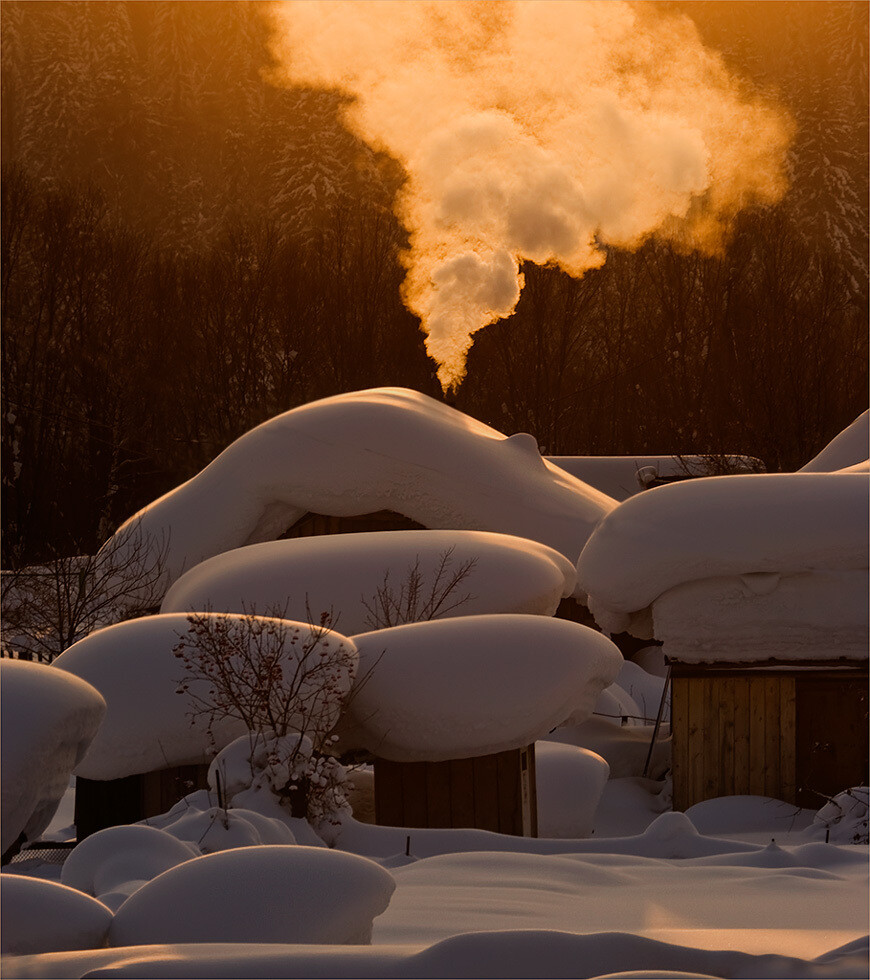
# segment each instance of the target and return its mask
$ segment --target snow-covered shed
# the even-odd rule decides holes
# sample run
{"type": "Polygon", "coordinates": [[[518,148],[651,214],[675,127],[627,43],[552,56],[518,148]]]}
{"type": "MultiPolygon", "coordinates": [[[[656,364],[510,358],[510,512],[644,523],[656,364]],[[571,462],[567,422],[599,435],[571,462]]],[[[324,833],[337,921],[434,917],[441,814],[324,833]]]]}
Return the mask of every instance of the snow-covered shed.
{"type": "Polygon", "coordinates": [[[374,756],[375,813],[378,824],[409,827],[471,827],[520,836],[537,836],[537,817],[534,743],[562,723],[580,723],[590,717],[599,694],[614,681],[624,661],[615,645],[600,633],[578,624],[541,615],[473,615],[406,624],[353,636],[360,659],[358,679],[339,727],[341,746],[366,750],[374,756]]]}
{"type": "Polygon", "coordinates": [[[868,479],[860,474],[802,473],[716,477],[662,487],[629,499],[608,516],[590,538],[578,562],[579,583],[599,624],[607,631],[625,630],[661,640],[671,672],[674,805],[678,810],[715,796],[751,793],[816,808],[823,797],[866,782],[868,767],[868,479]]]}

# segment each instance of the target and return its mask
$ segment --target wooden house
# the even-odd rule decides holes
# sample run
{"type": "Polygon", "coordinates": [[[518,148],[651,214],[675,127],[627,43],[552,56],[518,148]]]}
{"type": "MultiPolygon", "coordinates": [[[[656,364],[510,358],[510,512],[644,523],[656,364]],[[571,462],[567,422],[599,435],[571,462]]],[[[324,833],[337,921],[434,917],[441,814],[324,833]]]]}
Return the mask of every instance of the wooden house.
{"type": "Polygon", "coordinates": [[[868,660],[799,661],[792,662],[742,663],[670,663],[672,688],[671,709],[673,796],[674,810],[684,810],[696,803],[719,796],[748,794],[766,796],[816,810],[830,797],[852,786],[868,784],[868,660]]]}

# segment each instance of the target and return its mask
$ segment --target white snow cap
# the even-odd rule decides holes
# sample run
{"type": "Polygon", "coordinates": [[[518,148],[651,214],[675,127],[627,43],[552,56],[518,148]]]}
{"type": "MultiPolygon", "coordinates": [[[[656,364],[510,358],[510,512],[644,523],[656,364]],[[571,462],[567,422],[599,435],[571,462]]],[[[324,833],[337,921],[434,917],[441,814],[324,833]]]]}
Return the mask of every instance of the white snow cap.
{"type": "Polygon", "coordinates": [[[396,884],[388,870],[366,858],[326,848],[275,845],[238,848],[196,858],[165,872],[139,889],[116,913],[108,937],[111,946],[132,946],[146,944],[216,942],[346,944],[370,943],[373,919],[387,908],[396,884]]]}
{"type": "Polygon", "coordinates": [[[254,612],[305,620],[309,608],[316,619],[322,611],[332,611],[335,625],[348,635],[404,621],[385,617],[377,596],[381,589],[402,606],[407,605],[409,587],[416,587],[421,611],[428,601],[439,602],[436,617],[508,612],[553,615],[562,597],[571,594],[576,576],[575,569],[563,555],[539,543],[509,535],[471,531],[402,530],[355,533],[273,541],[236,549],[206,560],[183,575],[166,594],[161,611],[166,613],[208,609],[217,612],[254,612]],[[469,563],[467,573],[451,592],[444,594],[452,578],[469,563]]]}
{"type": "Polygon", "coordinates": [[[866,462],[870,453],[870,410],[863,413],[845,429],[836,436],[811,460],[801,468],[798,472],[831,472],[844,469],[866,462]]]}
{"type": "Polygon", "coordinates": [[[302,406],[267,421],[235,441],[197,476],[148,506],[116,533],[115,540],[133,520],[141,520],[140,531],[148,539],[168,541],[167,586],[187,569],[212,556],[241,546],[274,539],[308,511],[346,517],[387,509],[403,514],[428,528],[496,531],[527,537],[559,550],[574,562],[593,527],[616,503],[610,498],[543,460],[532,435],[519,434],[509,437],[425,395],[403,388],[380,388],[334,396],[302,406]]]}
{"type": "Polygon", "coordinates": [[[740,476],[712,478],[658,488],[624,503],[593,534],[577,565],[581,584],[589,593],[589,605],[600,625],[613,633],[625,628],[644,636],[644,619],[671,659],[689,662],[840,659],[866,659],[868,647],[867,597],[868,581],[868,479],[864,475],[819,473],[740,476]]]}
{"type": "Polygon", "coordinates": [[[489,615],[414,623],[354,636],[360,656],[359,680],[340,726],[344,745],[364,748],[381,757],[395,761],[436,761],[490,754],[523,746],[543,737],[557,725],[569,719],[580,721],[589,716],[600,692],[614,680],[624,660],[615,645],[600,633],[572,622],[527,615],[489,615]]]}
{"type": "Polygon", "coordinates": [[[98,691],[89,683],[45,665],[4,658],[0,663],[0,716],[3,720],[0,747],[2,754],[2,852],[6,851],[23,832],[26,840],[34,840],[48,826],[69,783],[70,773],[81,759],[95,735],[106,712],[106,703],[98,691]]]}
{"type": "Polygon", "coordinates": [[[14,955],[21,955],[62,951],[95,949],[103,946],[112,920],[112,913],[105,905],[77,890],[55,882],[16,874],[3,874],[0,889],[0,915],[3,925],[0,953],[14,955]]]}
{"type": "Polygon", "coordinates": [[[866,569],[868,564],[868,478],[853,474],[758,474],[704,478],[655,488],[622,503],[601,523],[589,540],[578,561],[579,585],[598,607],[625,614],[644,609],[663,592],[679,584],[720,575],[762,573],[796,573],[815,570],[866,569]]]}
{"type": "MultiPolygon", "coordinates": [[[[100,630],[73,645],[55,661],[56,667],[85,679],[100,691],[108,706],[105,722],[75,774],[88,778],[106,780],[171,766],[207,762],[214,755],[207,734],[206,721],[201,717],[191,724],[189,697],[177,691],[186,674],[183,662],[172,652],[182,639],[193,644],[196,638],[186,614],[143,617],[100,630]]],[[[351,688],[357,656],[353,642],[332,631],[325,638],[335,656],[327,659],[336,666],[336,678],[330,682],[337,696],[323,700],[317,709],[307,705],[308,724],[315,722],[326,731],[337,721],[341,700],[351,688]]],[[[301,650],[311,637],[311,624],[254,617],[262,629],[275,629],[276,642],[282,643],[281,662],[292,667],[299,663],[319,677],[318,659],[322,643],[303,656],[301,650]]],[[[244,722],[236,718],[218,717],[212,728],[216,750],[248,731],[244,722]]],[[[253,633],[245,616],[197,614],[199,619],[225,620],[232,638],[241,645],[249,641],[253,633]]],[[[190,681],[191,691],[206,692],[207,682],[190,681]]]]}

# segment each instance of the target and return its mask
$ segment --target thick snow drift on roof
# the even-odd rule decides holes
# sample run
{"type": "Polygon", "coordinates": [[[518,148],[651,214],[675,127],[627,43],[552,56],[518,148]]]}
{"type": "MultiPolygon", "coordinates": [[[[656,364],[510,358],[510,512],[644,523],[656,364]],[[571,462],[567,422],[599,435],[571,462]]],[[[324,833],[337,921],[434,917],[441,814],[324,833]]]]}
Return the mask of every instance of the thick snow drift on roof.
{"type": "Polygon", "coordinates": [[[68,786],[70,773],[82,757],[95,735],[106,712],[106,704],[99,692],[86,682],[49,666],[4,658],[0,663],[0,716],[3,720],[0,747],[2,754],[2,852],[6,851],[23,832],[26,840],[35,840],[48,825],[68,786]]]}
{"type": "Polygon", "coordinates": [[[664,642],[664,652],[669,658],[683,662],[801,660],[867,659],[870,652],[870,630],[868,626],[868,599],[870,583],[866,569],[843,572],[821,571],[787,575],[768,573],[715,577],[678,585],[659,596],[652,606],[655,636],[664,642]]]}
{"type": "Polygon", "coordinates": [[[0,949],[4,955],[43,953],[66,950],[83,950],[103,947],[112,919],[111,910],[97,900],[69,887],[51,881],[14,874],[3,874],[0,889],[0,917],[3,925],[0,949]]]}
{"type": "Polygon", "coordinates": [[[139,889],[116,913],[108,937],[112,946],[133,946],[142,944],[207,942],[369,944],[373,920],[387,908],[396,884],[391,874],[373,860],[334,850],[293,845],[243,847],[196,858],[165,872],[139,889]]]}
{"type": "Polygon", "coordinates": [[[359,515],[386,509],[398,512],[429,528],[461,528],[509,533],[546,543],[575,561],[590,531],[613,506],[615,501],[541,459],[534,437],[524,434],[508,437],[458,411],[417,392],[400,388],[380,388],[335,396],[296,408],[264,423],[235,441],[197,476],[148,506],[139,514],[141,533],[150,539],[168,541],[167,584],[204,559],[240,546],[274,539],[308,511],[339,516],[359,515]]]}
{"type": "Polygon", "coordinates": [[[870,450],[870,411],[866,411],[823,448],[820,453],[801,468],[798,472],[831,472],[849,467],[867,460],[870,450]]]}
{"type": "MultiPolygon", "coordinates": [[[[636,456],[547,456],[547,460],[570,474],[618,501],[623,501],[644,490],[657,479],[688,477],[702,477],[711,475],[711,458],[697,455],[675,456],[640,455],[636,456]]],[[[761,461],[752,457],[736,455],[717,457],[719,469],[712,472],[759,472],[765,469],[761,461]]]]}
{"type": "MultiPolygon", "coordinates": [[[[627,500],[608,515],[591,536],[578,561],[578,587],[586,591],[597,619],[600,613],[626,614],[647,608],[660,594],[682,583],[718,576],[757,573],[791,574],[817,570],[867,569],[868,563],[868,479],[856,474],[763,474],[700,479],[659,487],[627,500]]],[[[612,621],[606,628],[615,631],[612,621]]]]}
{"type": "MultiPolygon", "coordinates": [[[[102,727],[75,774],[93,779],[111,779],[171,766],[207,762],[214,754],[209,741],[206,722],[200,715],[191,725],[191,700],[177,689],[186,676],[183,662],[172,653],[182,638],[193,643],[193,636],[187,615],[175,614],[140,618],[103,629],[73,645],[55,661],[56,667],[85,679],[100,691],[109,707],[102,727]]],[[[354,644],[334,631],[327,636],[331,651],[342,654],[328,659],[336,665],[335,696],[322,701],[317,712],[310,703],[306,709],[309,724],[315,721],[326,730],[337,720],[341,699],[351,687],[356,656],[354,644]]],[[[319,677],[319,647],[314,647],[304,658],[298,649],[309,638],[312,627],[306,623],[272,620],[283,642],[282,663],[302,666],[319,677]]],[[[247,726],[237,718],[217,717],[211,729],[218,750],[247,731],[247,726]]],[[[233,636],[242,644],[251,636],[250,628],[244,616],[226,616],[233,636]]],[[[190,681],[191,692],[205,693],[205,681],[190,681]]]]}
{"type": "Polygon", "coordinates": [[[354,636],[360,656],[359,678],[340,726],[345,745],[365,748],[378,756],[396,761],[436,761],[489,754],[520,747],[545,736],[553,727],[570,718],[579,721],[589,716],[600,692],[614,680],[623,662],[617,647],[601,634],[575,623],[537,616],[493,615],[414,623],[354,636]]]}
{"type": "Polygon", "coordinates": [[[357,633],[405,621],[430,603],[437,617],[507,612],[553,615],[562,597],[571,594],[577,574],[565,556],[539,543],[509,535],[470,531],[404,530],[345,534],[273,541],[236,549],[206,560],[183,575],[170,589],[161,607],[164,613],[207,609],[217,612],[252,612],[306,620],[309,607],[316,620],[322,611],[332,611],[334,623],[346,633],[357,633]],[[447,592],[452,580],[469,562],[473,563],[451,591],[447,592]]]}

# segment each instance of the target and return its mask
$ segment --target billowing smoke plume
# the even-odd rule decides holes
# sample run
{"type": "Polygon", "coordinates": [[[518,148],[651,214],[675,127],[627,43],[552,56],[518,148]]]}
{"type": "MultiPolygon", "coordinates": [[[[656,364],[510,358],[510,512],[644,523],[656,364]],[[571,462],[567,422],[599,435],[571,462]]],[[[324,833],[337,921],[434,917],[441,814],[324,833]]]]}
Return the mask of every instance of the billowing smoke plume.
{"type": "Polygon", "coordinates": [[[783,113],[741,89],[716,54],[705,49],[689,19],[661,15],[655,4],[594,0],[290,0],[272,6],[277,82],[339,88],[353,97],[346,121],[367,143],[399,159],[409,175],[396,211],[410,234],[403,299],[419,317],[444,390],[461,384],[474,332],[514,311],[522,287],[521,260],[556,264],[574,277],[604,262],[603,244],[633,248],[655,233],[714,250],[735,211],[749,203],[777,201],[786,188],[782,169],[791,126],[783,113]]]}

